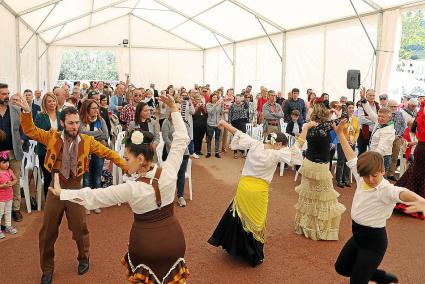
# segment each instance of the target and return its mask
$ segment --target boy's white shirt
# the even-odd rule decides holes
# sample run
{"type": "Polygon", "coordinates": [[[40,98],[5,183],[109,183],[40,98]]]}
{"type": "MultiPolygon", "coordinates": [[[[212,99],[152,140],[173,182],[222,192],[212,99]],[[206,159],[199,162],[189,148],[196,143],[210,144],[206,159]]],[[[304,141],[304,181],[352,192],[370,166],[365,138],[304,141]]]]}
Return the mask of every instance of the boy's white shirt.
{"type": "Polygon", "coordinates": [[[346,162],[347,165],[350,169],[356,181],[357,185],[352,204],[351,215],[352,220],[358,224],[365,226],[376,228],[382,228],[386,226],[386,221],[392,215],[393,209],[396,203],[403,203],[400,199],[400,193],[404,191],[409,191],[406,188],[395,186],[383,178],[381,182],[374,188],[370,188],[365,182],[362,177],[360,177],[357,171],[357,157],[346,162]]]}

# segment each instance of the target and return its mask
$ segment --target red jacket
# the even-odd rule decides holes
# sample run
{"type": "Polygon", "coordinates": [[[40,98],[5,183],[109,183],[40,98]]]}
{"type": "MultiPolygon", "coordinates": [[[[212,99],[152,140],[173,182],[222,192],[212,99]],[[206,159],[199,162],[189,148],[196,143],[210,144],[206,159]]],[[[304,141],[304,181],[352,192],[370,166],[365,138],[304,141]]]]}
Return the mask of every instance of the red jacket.
{"type": "Polygon", "coordinates": [[[259,97],[258,99],[257,108],[257,112],[262,112],[263,106],[264,104],[268,102],[268,99],[267,98],[259,97]]]}
{"type": "MultiPolygon", "coordinates": [[[[412,140],[410,134],[410,129],[408,128],[406,128],[403,135],[403,139],[404,139],[408,142],[412,142],[412,140]]],[[[404,156],[407,161],[411,153],[412,149],[413,146],[410,146],[406,148],[405,154],[404,156]]]]}
{"type": "Polygon", "coordinates": [[[425,116],[424,112],[425,102],[424,100],[423,102],[421,102],[419,111],[418,111],[416,119],[417,126],[416,131],[416,136],[419,142],[425,142],[425,116]]]}

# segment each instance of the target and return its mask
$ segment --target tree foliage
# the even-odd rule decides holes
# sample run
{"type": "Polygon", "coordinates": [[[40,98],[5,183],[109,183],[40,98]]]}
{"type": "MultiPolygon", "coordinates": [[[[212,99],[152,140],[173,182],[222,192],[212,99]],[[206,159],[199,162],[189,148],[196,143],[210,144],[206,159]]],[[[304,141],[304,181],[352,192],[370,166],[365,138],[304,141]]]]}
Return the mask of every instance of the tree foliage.
{"type": "Polygon", "coordinates": [[[105,81],[114,81],[118,80],[118,75],[115,57],[112,51],[73,50],[69,50],[64,52],[62,59],[62,63],[59,76],[59,80],[91,80],[96,81],[100,80],[105,81]]]}
{"type": "Polygon", "coordinates": [[[413,59],[425,59],[425,10],[421,9],[420,10],[412,11],[402,14],[402,32],[400,50],[399,57],[406,60],[413,59]]]}

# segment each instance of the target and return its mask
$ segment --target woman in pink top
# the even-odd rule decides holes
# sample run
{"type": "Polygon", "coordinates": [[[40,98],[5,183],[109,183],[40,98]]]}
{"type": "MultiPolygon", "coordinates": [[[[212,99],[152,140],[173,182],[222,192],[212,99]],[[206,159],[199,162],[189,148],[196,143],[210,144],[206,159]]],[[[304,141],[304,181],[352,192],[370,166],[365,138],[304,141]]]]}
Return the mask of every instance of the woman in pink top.
{"type": "MultiPolygon", "coordinates": [[[[4,214],[5,217],[5,225],[6,227],[5,232],[12,234],[16,234],[17,230],[11,225],[11,218],[13,195],[13,191],[12,186],[16,184],[17,180],[13,172],[9,167],[9,151],[1,151],[0,154],[0,223],[4,214]]],[[[6,238],[0,228],[0,239],[6,238]]]]}

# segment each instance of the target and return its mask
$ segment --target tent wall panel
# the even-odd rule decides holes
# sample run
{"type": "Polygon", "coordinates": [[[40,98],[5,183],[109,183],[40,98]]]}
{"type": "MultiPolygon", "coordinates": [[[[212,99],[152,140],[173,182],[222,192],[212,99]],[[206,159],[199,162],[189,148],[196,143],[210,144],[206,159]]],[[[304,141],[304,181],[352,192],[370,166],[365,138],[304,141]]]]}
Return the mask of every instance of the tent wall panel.
{"type": "Polygon", "coordinates": [[[204,65],[205,71],[205,84],[210,84],[211,89],[217,89],[218,84],[219,84],[218,80],[219,68],[218,63],[219,57],[219,53],[222,52],[221,48],[213,48],[205,51],[205,67],[204,65]]]}
{"type": "MultiPolygon", "coordinates": [[[[229,59],[224,52],[220,46],[216,48],[206,50],[206,55],[205,84],[210,84],[212,89],[216,89],[220,87],[224,87],[226,89],[232,87],[233,75],[233,66],[229,59]]],[[[224,46],[224,47],[229,57],[233,62],[233,46],[231,45],[224,46]]]]}
{"type": "MultiPolygon", "coordinates": [[[[46,52],[39,60],[39,81],[40,91],[41,89],[43,94],[44,93],[48,90],[48,68],[46,52]]],[[[47,46],[46,45],[42,40],[40,40],[39,47],[39,53],[38,57],[44,52],[47,46]]]]}
{"type": "Polygon", "coordinates": [[[169,84],[173,84],[176,87],[184,86],[188,89],[193,87],[194,84],[202,82],[202,51],[196,51],[162,50],[155,49],[133,48],[131,56],[132,60],[131,65],[132,75],[131,82],[137,86],[141,86],[148,87],[150,83],[155,83],[158,89],[165,89],[169,84]]]}
{"type": "MultiPolygon", "coordinates": [[[[334,24],[326,27],[326,69],[324,81],[324,90],[330,94],[331,98],[338,99],[341,95],[345,95],[352,100],[352,90],[346,89],[346,74],[348,69],[357,69],[361,71],[361,84],[367,88],[374,88],[375,62],[375,58],[372,47],[369,42],[358,20],[353,20],[334,24]]],[[[377,48],[377,36],[378,16],[373,16],[362,19],[373,43],[377,48]]]]}
{"type": "Polygon", "coordinates": [[[282,56],[282,34],[270,37],[279,52],[279,56],[270,42],[268,38],[257,39],[257,70],[256,75],[257,87],[264,86],[277,92],[281,90],[282,69],[280,56],[282,56]]]}
{"type": "Polygon", "coordinates": [[[7,11],[4,7],[0,5],[0,26],[4,28],[2,28],[2,40],[0,40],[0,62],[1,66],[0,71],[0,82],[9,84],[9,88],[11,92],[15,91],[17,86],[16,79],[16,49],[15,26],[15,17],[7,11]]]}
{"type": "Polygon", "coordinates": [[[316,93],[320,94],[322,91],[324,59],[324,27],[318,27],[305,30],[287,33],[286,38],[286,64],[285,93],[289,92],[293,88],[300,88],[301,98],[305,98],[304,95],[307,88],[313,88],[316,93]]]}
{"type": "Polygon", "coordinates": [[[253,89],[257,90],[259,86],[257,86],[257,56],[257,49],[256,40],[252,40],[250,41],[242,42],[236,44],[236,75],[235,88],[237,92],[248,85],[252,85],[253,89]]]}
{"type": "Polygon", "coordinates": [[[32,32],[28,29],[22,24],[20,24],[20,37],[21,47],[22,49],[27,42],[31,37],[31,39],[22,51],[21,54],[21,90],[22,92],[26,89],[34,90],[37,86],[36,54],[36,44],[37,36],[32,36],[32,32]]]}

